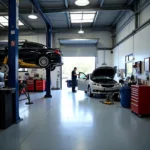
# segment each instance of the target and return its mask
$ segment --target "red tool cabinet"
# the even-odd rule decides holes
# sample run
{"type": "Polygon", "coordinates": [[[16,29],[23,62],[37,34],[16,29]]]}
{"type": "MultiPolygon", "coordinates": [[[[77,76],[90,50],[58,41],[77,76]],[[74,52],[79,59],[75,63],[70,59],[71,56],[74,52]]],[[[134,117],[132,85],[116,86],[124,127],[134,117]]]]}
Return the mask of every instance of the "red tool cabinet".
{"type": "Polygon", "coordinates": [[[131,111],[136,113],[137,114],[141,117],[143,115],[150,115],[150,86],[135,86],[135,85],[131,87],[131,111]]]}
{"type": "Polygon", "coordinates": [[[46,81],[44,80],[36,80],[36,91],[42,91],[40,92],[45,91],[45,87],[46,81]]]}
{"type": "Polygon", "coordinates": [[[32,92],[36,91],[35,90],[35,87],[34,80],[27,80],[27,91],[32,92]]]}

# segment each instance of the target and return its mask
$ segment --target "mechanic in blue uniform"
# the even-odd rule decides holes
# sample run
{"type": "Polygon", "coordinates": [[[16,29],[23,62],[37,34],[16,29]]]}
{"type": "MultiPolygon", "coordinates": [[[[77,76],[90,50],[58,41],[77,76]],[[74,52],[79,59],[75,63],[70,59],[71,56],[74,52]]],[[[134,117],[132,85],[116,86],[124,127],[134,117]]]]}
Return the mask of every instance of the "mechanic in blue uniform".
{"type": "Polygon", "coordinates": [[[76,66],[72,72],[72,92],[75,93],[76,93],[75,87],[77,86],[77,74],[76,73],[77,69],[76,66]]]}

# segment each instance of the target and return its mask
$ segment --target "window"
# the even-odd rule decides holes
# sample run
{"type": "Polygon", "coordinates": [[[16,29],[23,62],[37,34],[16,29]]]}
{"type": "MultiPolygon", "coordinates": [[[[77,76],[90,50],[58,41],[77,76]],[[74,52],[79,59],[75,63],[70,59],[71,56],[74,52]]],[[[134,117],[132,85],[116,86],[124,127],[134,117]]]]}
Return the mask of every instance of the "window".
{"type": "MultiPolygon", "coordinates": [[[[0,16],[0,24],[3,26],[8,26],[8,21],[9,17],[7,16],[0,16]]],[[[19,26],[23,26],[24,25],[19,19],[19,26]]]]}
{"type": "Polygon", "coordinates": [[[96,12],[94,11],[92,12],[74,12],[70,13],[71,23],[92,23],[94,20],[96,12]]]}
{"type": "Polygon", "coordinates": [[[131,55],[127,55],[125,58],[125,72],[126,76],[131,76],[133,73],[133,54],[129,54],[131,55]]]}
{"type": "Polygon", "coordinates": [[[28,72],[28,69],[26,68],[20,68],[19,67],[18,72],[28,72]]]}

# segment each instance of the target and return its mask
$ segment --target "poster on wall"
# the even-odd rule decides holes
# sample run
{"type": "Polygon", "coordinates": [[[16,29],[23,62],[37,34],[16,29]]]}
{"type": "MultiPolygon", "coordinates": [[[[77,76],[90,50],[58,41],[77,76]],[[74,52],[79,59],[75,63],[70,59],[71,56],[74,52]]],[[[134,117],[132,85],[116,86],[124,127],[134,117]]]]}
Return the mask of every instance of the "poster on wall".
{"type": "Polygon", "coordinates": [[[150,58],[145,58],[144,62],[145,70],[146,72],[150,72],[150,58]]]}

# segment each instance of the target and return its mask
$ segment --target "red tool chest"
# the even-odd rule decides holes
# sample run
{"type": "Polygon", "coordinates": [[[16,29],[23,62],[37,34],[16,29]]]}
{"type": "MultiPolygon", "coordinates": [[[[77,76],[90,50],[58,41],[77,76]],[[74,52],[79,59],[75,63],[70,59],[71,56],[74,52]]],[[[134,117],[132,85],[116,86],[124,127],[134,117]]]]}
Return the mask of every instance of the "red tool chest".
{"type": "Polygon", "coordinates": [[[36,80],[36,91],[45,91],[45,89],[46,81],[44,80],[36,80]]]}
{"type": "Polygon", "coordinates": [[[34,80],[27,80],[27,91],[32,92],[36,91],[35,90],[35,87],[34,80]]]}
{"type": "Polygon", "coordinates": [[[131,87],[131,111],[134,112],[140,116],[145,115],[150,115],[150,86],[135,86],[135,85],[131,87]]]}

